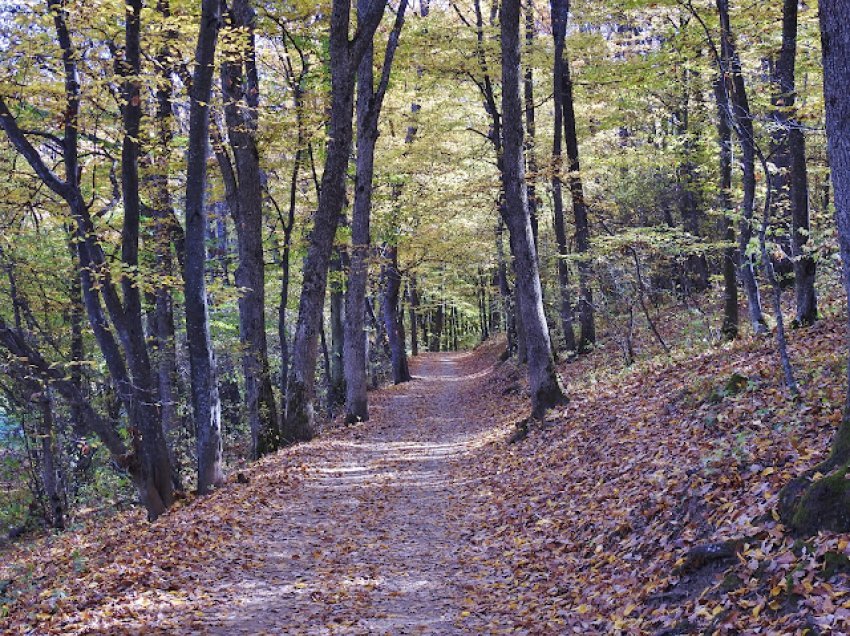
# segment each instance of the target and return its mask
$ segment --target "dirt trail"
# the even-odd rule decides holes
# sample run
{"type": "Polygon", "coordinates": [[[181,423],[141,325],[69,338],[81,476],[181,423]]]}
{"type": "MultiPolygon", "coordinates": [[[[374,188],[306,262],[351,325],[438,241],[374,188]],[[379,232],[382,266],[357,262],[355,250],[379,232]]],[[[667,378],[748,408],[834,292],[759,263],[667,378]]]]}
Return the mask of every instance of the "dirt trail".
{"type": "Polygon", "coordinates": [[[469,633],[471,616],[464,612],[463,628],[459,627],[466,586],[481,574],[467,570],[458,558],[464,535],[468,533],[457,497],[475,487],[468,456],[482,440],[488,423],[475,416],[474,404],[461,398],[477,385],[489,370],[469,369],[469,354],[427,354],[417,359],[414,381],[385,391],[372,411],[372,421],[311,444],[301,487],[257,510],[253,535],[241,544],[243,548],[199,582],[216,596],[228,598],[203,618],[210,634],[308,633],[313,634],[438,634],[469,633]]]}

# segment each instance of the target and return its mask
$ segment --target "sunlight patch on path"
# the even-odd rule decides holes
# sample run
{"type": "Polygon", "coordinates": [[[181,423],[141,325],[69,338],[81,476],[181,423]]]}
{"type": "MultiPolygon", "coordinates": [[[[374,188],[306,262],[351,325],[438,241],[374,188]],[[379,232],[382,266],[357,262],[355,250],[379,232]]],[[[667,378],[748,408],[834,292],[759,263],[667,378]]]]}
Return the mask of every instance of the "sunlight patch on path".
{"type": "Polygon", "coordinates": [[[458,479],[453,468],[493,438],[457,396],[465,383],[480,383],[493,369],[488,368],[464,375],[462,363],[470,354],[428,354],[417,360],[415,381],[386,390],[372,409],[372,420],[307,446],[303,482],[296,492],[282,492],[279,499],[257,513],[257,530],[215,592],[231,599],[206,618],[210,634],[463,634],[457,624],[464,593],[464,579],[470,575],[456,556],[466,530],[450,512],[459,485],[474,489],[474,479],[458,479]]]}

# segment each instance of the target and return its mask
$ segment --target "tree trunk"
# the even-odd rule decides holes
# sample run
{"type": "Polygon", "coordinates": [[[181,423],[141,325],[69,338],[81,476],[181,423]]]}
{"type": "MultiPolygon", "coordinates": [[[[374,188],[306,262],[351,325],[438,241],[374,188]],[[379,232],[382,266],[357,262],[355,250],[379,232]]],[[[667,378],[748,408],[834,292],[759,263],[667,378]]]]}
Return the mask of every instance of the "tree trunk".
{"type": "Polygon", "coordinates": [[[511,235],[520,300],[520,309],[528,354],[528,370],[532,400],[532,415],[541,419],[549,408],[566,400],[554,367],[548,330],[544,313],[536,253],[528,208],[523,155],[522,101],[520,94],[520,0],[504,0],[501,7],[502,84],[502,108],[504,127],[504,155],[503,186],[505,197],[504,216],[511,235]]]}
{"type": "Polygon", "coordinates": [[[402,322],[402,313],[399,305],[402,276],[398,268],[398,254],[396,246],[387,246],[384,251],[385,262],[383,266],[382,277],[384,285],[381,304],[382,314],[390,348],[393,379],[394,384],[398,384],[412,380],[408,366],[402,322]]]}
{"type": "Polygon", "coordinates": [[[513,355],[517,349],[516,311],[508,279],[506,259],[504,254],[503,235],[505,222],[500,207],[500,216],[496,231],[497,267],[497,279],[500,294],[504,308],[507,343],[507,356],[513,355]]]}
{"type": "MultiPolygon", "coordinates": [[[[289,349],[289,338],[287,322],[287,311],[289,295],[291,246],[295,217],[298,174],[303,160],[303,150],[300,146],[303,140],[299,127],[299,148],[296,152],[290,183],[290,193],[287,217],[283,224],[284,239],[281,254],[281,289],[278,310],[278,333],[281,351],[280,387],[282,406],[285,406],[287,392],[286,386],[290,360],[289,349]]],[[[300,108],[300,88],[296,86],[296,108],[300,108]]]]}
{"type": "Polygon", "coordinates": [[[323,373],[325,379],[326,395],[326,404],[328,416],[332,414],[334,405],[332,391],[332,370],[331,355],[328,347],[323,318],[320,330],[320,346],[322,355],[323,373]]]}
{"type": "MultiPolygon", "coordinates": [[[[236,285],[240,288],[239,309],[246,408],[252,439],[252,455],[255,459],[279,448],[279,427],[269,368],[265,324],[265,268],[263,242],[263,195],[257,138],[259,99],[259,81],[256,69],[254,31],[256,17],[249,0],[234,0],[226,16],[232,33],[232,44],[222,65],[221,80],[228,139],[234,166],[229,166],[229,157],[219,164],[223,171],[229,171],[224,180],[229,193],[227,199],[237,232],[239,263],[235,273],[236,285]]],[[[221,159],[226,150],[222,147],[216,152],[221,159]]]]}
{"type": "MultiPolygon", "coordinates": [[[[328,145],[318,204],[303,267],[303,280],[299,306],[299,313],[292,350],[292,365],[288,376],[286,413],[283,424],[282,439],[287,444],[310,440],[314,436],[313,421],[313,404],[317,347],[327,281],[328,268],[336,232],[345,200],[345,182],[352,139],[354,76],[372,42],[373,36],[383,14],[386,0],[377,0],[367,5],[359,15],[357,39],[349,42],[350,0],[332,0],[329,47],[331,86],[331,101],[328,145]]],[[[348,321],[356,320],[356,308],[348,313],[348,321]]],[[[347,364],[350,352],[346,349],[344,358],[347,364]]],[[[355,265],[355,254],[352,250],[352,269],[355,265]]]]}
{"type": "Polygon", "coordinates": [[[429,351],[436,352],[440,352],[442,340],[444,324],[444,306],[443,308],[442,300],[432,315],[432,323],[430,331],[430,340],[429,351]]]}
{"type": "Polygon", "coordinates": [[[565,348],[568,352],[577,352],[578,348],[574,332],[572,303],[569,290],[569,269],[567,258],[569,254],[564,215],[562,184],[562,155],[564,87],[563,79],[564,73],[563,68],[566,63],[564,52],[568,6],[564,7],[562,2],[555,0],[552,4],[552,24],[554,43],[553,79],[554,119],[552,189],[553,199],[554,229],[558,255],[557,266],[560,301],[559,313],[565,348]]]}
{"type": "Polygon", "coordinates": [[[409,313],[411,341],[411,354],[415,357],[419,355],[418,336],[418,323],[418,294],[416,288],[416,281],[415,277],[411,275],[407,284],[407,292],[409,304],[409,313]]]}
{"type": "MultiPolygon", "coordinates": [[[[517,347],[516,351],[517,355],[517,362],[522,365],[527,364],[528,360],[528,354],[524,321],[524,315],[522,309],[522,301],[521,292],[519,288],[521,279],[516,270],[518,266],[518,261],[512,247],[512,251],[515,279],[513,304],[515,308],[515,318],[517,347]]],[[[511,231],[510,239],[513,247],[513,231],[511,231]]]]}
{"type": "MultiPolygon", "coordinates": [[[[83,303],[80,277],[73,273],[70,278],[69,284],[70,298],[70,315],[69,319],[71,336],[70,349],[72,367],[70,375],[70,381],[80,394],[84,395],[84,387],[83,364],[85,357],[85,344],[83,336],[83,303]]],[[[70,411],[74,430],[81,430],[85,424],[78,405],[70,403],[70,411]]],[[[76,260],[76,248],[70,236],[72,232],[69,227],[69,253],[72,263],[76,260]]]]}
{"type": "Polygon", "coordinates": [[[487,309],[486,288],[488,283],[486,275],[483,267],[479,267],[477,280],[476,291],[479,319],[480,341],[484,342],[490,337],[489,328],[489,322],[487,309]]]}
{"type": "Polygon", "coordinates": [[[59,473],[55,444],[55,426],[49,393],[46,388],[33,395],[38,401],[40,408],[39,429],[38,433],[41,441],[41,476],[48,507],[49,522],[52,527],[59,530],[65,530],[64,505],[64,500],[59,473]]]}
{"type": "Polygon", "coordinates": [[[795,284],[796,306],[796,324],[803,326],[812,325],[817,319],[817,299],[814,285],[816,268],[813,258],[805,252],[809,236],[809,198],[805,140],[804,133],[796,116],[796,85],[795,78],[798,20],[798,0],[783,0],[782,46],[775,64],[774,79],[778,93],[773,100],[776,109],[774,115],[779,128],[773,136],[772,160],[780,170],[772,177],[774,194],[774,218],[784,215],[786,208],[790,206],[791,218],[791,247],[795,284]]]}
{"type": "Polygon", "coordinates": [[[718,111],[718,121],[717,125],[720,149],[720,189],[719,198],[723,216],[721,222],[723,239],[727,244],[722,253],[724,286],[724,308],[721,332],[728,341],[738,337],[739,321],[737,277],[736,272],[738,260],[737,250],[734,244],[735,236],[734,224],[731,218],[732,154],[732,133],[722,77],[717,77],[714,83],[714,89],[718,111]]]}
{"type": "MultiPolygon", "coordinates": [[[[422,345],[425,350],[430,352],[430,336],[429,332],[431,320],[431,311],[429,308],[423,317],[422,315],[420,322],[422,329],[422,345]]],[[[425,299],[427,305],[427,296],[425,299]]]]}
{"type": "Polygon", "coordinates": [[[767,329],[762,310],[758,286],[755,276],[754,263],[754,250],[750,248],[750,242],[753,237],[753,219],[756,184],[755,161],[755,143],[753,122],[740,61],[736,48],[729,18],[729,0],[716,0],[721,24],[721,54],[725,74],[724,83],[725,102],[731,113],[730,118],[740,143],[742,151],[741,163],[742,167],[744,196],[741,206],[742,217],[739,228],[739,274],[747,297],[750,319],[754,333],[761,335],[766,333],[767,329]]]}
{"type": "MultiPolygon", "coordinates": [[[[850,332],[850,138],[846,133],[850,115],[850,95],[846,89],[850,84],[850,5],[840,0],[822,0],[819,6],[823,60],[826,130],[834,196],[836,222],[842,263],[843,283],[847,300],[847,327],[850,332]]],[[[831,455],[826,461],[790,483],[780,494],[780,512],[783,521],[799,534],[813,534],[822,530],[841,532],[850,531],[850,481],[846,478],[850,471],[850,389],[849,387],[843,418],[832,442],[831,455]],[[815,481],[815,474],[826,474],[815,481]]],[[[850,380],[850,360],[848,360],[847,375],[850,380]]]]}
{"type": "MultiPolygon", "coordinates": [[[[374,102],[374,46],[370,44],[357,70],[357,129],[355,191],[352,218],[352,240],[349,278],[346,293],[346,311],[344,364],[346,388],[346,423],[369,420],[366,371],[365,308],[369,264],[368,259],[371,247],[370,228],[375,145],[378,131],[370,127],[370,111],[374,102]]],[[[358,0],[358,14],[364,10],[362,0],[358,0]]]]}
{"type": "MultiPolygon", "coordinates": [[[[166,278],[173,275],[174,265],[172,243],[182,264],[184,239],[174,211],[169,184],[171,158],[171,147],[173,140],[172,88],[170,80],[172,67],[168,42],[163,44],[157,55],[157,63],[160,81],[156,91],[156,145],[152,159],[151,187],[153,194],[153,238],[156,263],[157,284],[154,290],[152,332],[154,347],[153,361],[156,367],[159,395],[161,425],[167,441],[172,466],[175,489],[182,490],[179,462],[173,447],[179,423],[178,405],[179,401],[176,337],[173,300],[171,286],[166,282],[166,278]]],[[[158,0],[157,9],[165,20],[171,17],[168,0],[158,0]]]]}
{"type": "MultiPolygon", "coordinates": [[[[350,423],[369,420],[367,389],[365,340],[363,334],[365,327],[365,302],[368,277],[368,256],[370,252],[370,220],[371,216],[375,147],[379,133],[378,124],[394,55],[404,18],[407,2],[403,0],[399,7],[394,26],[385,52],[381,78],[376,89],[374,78],[374,45],[370,42],[357,70],[357,126],[355,196],[352,220],[352,249],[349,279],[346,297],[345,366],[346,398],[346,421],[350,423]]],[[[358,16],[361,21],[369,7],[368,0],[358,0],[358,16]]]]}
{"type": "MultiPolygon", "coordinates": [[[[556,82],[560,82],[562,99],[564,134],[569,173],[568,181],[572,199],[573,211],[576,229],[575,235],[576,245],[580,258],[578,265],[579,277],[579,296],[578,308],[580,329],[579,352],[586,352],[592,349],[596,341],[593,303],[590,279],[592,274],[592,265],[588,259],[590,247],[590,235],[587,205],[585,201],[581,173],[573,94],[573,84],[571,79],[569,62],[562,45],[561,50],[563,57],[560,64],[560,78],[556,78],[556,82]]],[[[563,43],[570,9],[570,0],[551,0],[554,34],[557,23],[558,37],[563,43]]]]}
{"type": "Polygon", "coordinates": [[[344,403],[346,394],[344,370],[344,332],[345,324],[344,311],[343,254],[339,246],[336,246],[331,260],[330,269],[332,278],[330,282],[330,328],[331,332],[330,359],[330,390],[329,401],[334,407],[344,403]]]}
{"type": "MultiPolygon", "coordinates": [[[[683,73],[683,91],[681,107],[674,115],[677,122],[677,132],[683,139],[682,148],[683,160],[677,169],[679,207],[683,229],[693,237],[699,238],[701,234],[698,191],[698,180],[697,167],[693,158],[695,142],[690,132],[692,80],[695,74],[693,70],[686,68],[683,73]]],[[[702,292],[709,288],[709,274],[707,261],[704,253],[693,253],[686,256],[686,271],[682,275],[689,294],[692,289],[698,292],[702,292]]]]}
{"type": "Polygon", "coordinates": [[[453,351],[459,351],[459,330],[460,330],[458,309],[456,305],[452,305],[452,314],[453,336],[452,347],[453,351]]]}
{"type": "Polygon", "coordinates": [[[211,96],[213,68],[219,25],[220,0],[203,0],[201,20],[195,57],[196,66],[192,84],[192,96],[190,108],[185,212],[186,244],[186,257],[184,277],[186,322],[191,372],[192,401],[197,435],[198,492],[207,493],[223,481],[222,462],[221,409],[216,378],[216,365],[210,336],[205,274],[206,253],[205,238],[207,224],[205,198],[209,129],[209,105],[211,96]]]}
{"type": "Polygon", "coordinates": [[[139,238],[141,214],[141,203],[139,187],[139,156],[141,112],[140,84],[141,66],[141,0],[129,0],[126,5],[126,40],[123,59],[119,65],[125,78],[122,88],[124,137],[122,143],[121,170],[121,189],[124,212],[122,231],[121,255],[125,273],[122,277],[123,308],[119,299],[107,297],[107,303],[113,303],[113,320],[123,346],[135,389],[134,406],[141,439],[136,440],[147,484],[146,489],[148,499],[166,508],[173,502],[172,469],[158,409],[158,388],[153,375],[143,324],[142,301],[140,286],[135,277],[139,264],[139,238]]]}
{"type": "MultiPolygon", "coordinates": [[[[280,370],[280,389],[282,404],[285,404],[287,392],[286,385],[290,363],[289,346],[289,338],[287,322],[287,310],[289,295],[290,271],[291,243],[291,232],[292,224],[289,224],[289,230],[284,232],[284,246],[281,252],[281,289],[278,310],[278,334],[281,351],[280,370]]],[[[290,218],[294,220],[294,206],[290,208],[290,218]]]]}
{"type": "MultiPolygon", "coordinates": [[[[526,184],[529,213],[535,245],[535,249],[539,251],[538,234],[538,210],[540,201],[538,200],[536,184],[538,169],[535,144],[536,130],[534,95],[533,65],[529,62],[525,68],[523,80],[524,113],[525,117],[525,151],[527,170],[526,184]]],[[[534,12],[534,0],[525,0],[524,14],[525,40],[526,53],[530,56],[533,47],[535,31],[534,12]]]]}

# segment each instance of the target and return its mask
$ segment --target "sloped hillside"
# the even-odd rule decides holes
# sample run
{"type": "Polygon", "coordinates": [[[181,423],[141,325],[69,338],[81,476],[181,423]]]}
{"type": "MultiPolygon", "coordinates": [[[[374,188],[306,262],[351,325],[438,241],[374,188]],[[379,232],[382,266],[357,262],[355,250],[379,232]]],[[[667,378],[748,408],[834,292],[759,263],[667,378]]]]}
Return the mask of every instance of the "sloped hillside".
{"type": "MultiPolygon", "coordinates": [[[[791,351],[804,392],[799,406],[787,400],[772,341],[750,340],[693,355],[691,350],[660,357],[620,373],[598,374],[593,359],[561,368],[571,383],[571,404],[518,445],[492,444],[479,464],[486,469],[485,485],[471,501],[475,518],[468,541],[483,550],[485,559],[499,576],[499,584],[477,590],[467,610],[490,616],[494,626],[520,625],[536,634],[544,623],[552,634],[566,626],[575,633],[847,633],[850,629],[848,536],[825,534],[804,542],[788,536],[776,516],[777,495],[782,486],[824,457],[841,412],[844,394],[844,339],[842,323],[824,322],[809,330],[792,333],[791,351]]],[[[498,395],[499,383],[489,389],[498,395]]]]}

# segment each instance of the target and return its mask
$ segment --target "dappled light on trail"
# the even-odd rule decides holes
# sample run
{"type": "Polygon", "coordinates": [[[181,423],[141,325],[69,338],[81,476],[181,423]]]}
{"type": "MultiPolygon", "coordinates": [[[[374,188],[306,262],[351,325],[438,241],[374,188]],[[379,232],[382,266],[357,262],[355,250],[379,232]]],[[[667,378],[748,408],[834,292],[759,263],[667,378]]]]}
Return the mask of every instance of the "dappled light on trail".
{"type": "Polygon", "coordinates": [[[291,497],[283,494],[246,549],[247,567],[232,570],[232,577],[219,581],[216,595],[229,598],[204,617],[213,634],[273,632],[281,616],[296,614],[296,620],[313,633],[463,633],[458,624],[465,584],[471,586],[474,573],[459,560],[463,528],[454,506],[457,465],[490,440],[487,423],[463,406],[461,393],[492,371],[490,367],[465,371],[470,354],[432,354],[417,360],[413,382],[383,391],[373,408],[371,420],[310,445],[310,459],[301,488],[291,497]]]}

